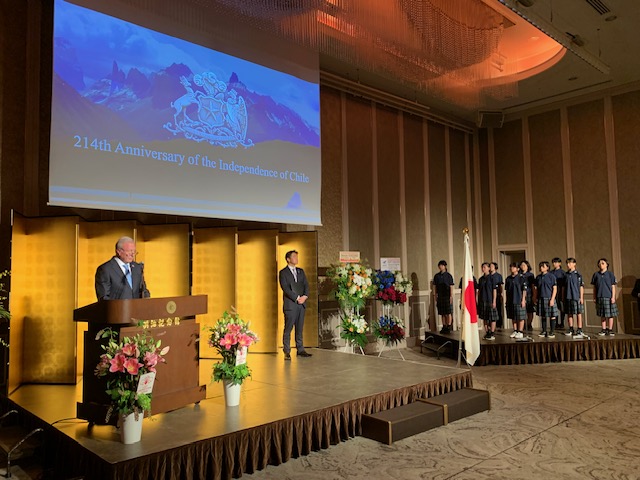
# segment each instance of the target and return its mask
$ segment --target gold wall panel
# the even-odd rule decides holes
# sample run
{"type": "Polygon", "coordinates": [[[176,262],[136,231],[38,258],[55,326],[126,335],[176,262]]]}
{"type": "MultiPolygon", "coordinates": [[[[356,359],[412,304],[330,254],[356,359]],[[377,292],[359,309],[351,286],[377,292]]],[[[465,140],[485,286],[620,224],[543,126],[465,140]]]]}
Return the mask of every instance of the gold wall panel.
{"type": "MultiPolygon", "coordinates": [[[[299,267],[304,270],[309,284],[309,296],[306,307],[303,334],[303,342],[305,347],[317,347],[319,343],[318,316],[318,283],[317,260],[317,237],[316,232],[297,232],[295,233],[278,233],[278,243],[277,268],[278,272],[288,264],[285,259],[286,251],[295,250],[299,252],[299,267]]],[[[282,292],[278,283],[278,308],[277,345],[279,350],[282,346],[282,335],[284,328],[284,321],[282,292]]],[[[293,331],[291,335],[291,345],[295,345],[293,331]]]]}
{"type": "MultiPolygon", "coordinates": [[[[637,212],[640,204],[640,189],[637,184],[640,177],[640,136],[638,132],[640,125],[640,90],[612,97],[618,191],[621,257],[623,272],[618,273],[619,277],[630,276],[640,279],[640,243],[637,238],[640,231],[640,217],[637,212]]],[[[631,281],[623,286],[634,286],[631,281]]]]}
{"type": "MultiPolygon", "coordinates": [[[[467,191],[466,186],[467,182],[466,165],[466,150],[465,146],[466,142],[467,134],[453,129],[449,129],[451,184],[452,208],[451,207],[452,225],[452,235],[454,270],[450,273],[456,277],[461,277],[463,272],[464,237],[462,232],[464,228],[469,227],[467,217],[467,191]]],[[[456,278],[456,286],[458,285],[456,278]]]]}
{"type": "MultiPolygon", "coordinates": [[[[361,258],[368,260],[372,265],[374,261],[373,223],[373,174],[372,170],[373,158],[372,104],[347,96],[346,105],[346,137],[348,179],[347,183],[349,230],[349,242],[348,249],[361,252],[361,258]]],[[[338,263],[336,258],[333,263],[338,263]]]]}
{"type": "Polygon", "coordinates": [[[189,276],[190,267],[189,248],[189,224],[177,224],[175,225],[150,225],[138,226],[137,235],[137,245],[138,255],[136,260],[145,262],[144,270],[145,280],[152,297],[156,298],[161,297],[184,296],[189,295],[190,291],[189,276]]]}
{"type": "Polygon", "coordinates": [[[555,111],[533,116],[529,120],[529,131],[531,150],[531,175],[533,206],[533,226],[535,243],[536,263],[545,260],[550,262],[555,256],[567,259],[566,222],[563,165],[561,135],[560,111],[555,111]]]}
{"type": "MultiPolygon", "coordinates": [[[[109,221],[107,222],[79,222],[78,227],[78,263],[77,270],[78,284],[76,308],[88,305],[96,302],[95,285],[95,274],[97,267],[107,261],[115,255],[115,245],[118,239],[124,236],[135,238],[135,221],[109,221]]],[[[77,345],[76,368],[77,376],[81,377],[83,373],[84,345],[84,333],[87,329],[88,323],[79,321],[76,325],[76,339],[77,345]]]]}
{"type": "Polygon", "coordinates": [[[491,261],[492,256],[491,217],[490,190],[489,174],[488,143],[488,135],[486,129],[481,129],[479,135],[479,149],[480,153],[479,162],[479,170],[476,174],[480,180],[480,202],[482,218],[482,223],[479,230],[474,234],[478,237],[482,236],[483,249],[482,253],[483,257],[478,259],[477,265],[475,269],[475,273],[478,278],[481,274],[481,270],[480,266],[482,262],[491,261]]]}
{"type": "Polygon", "coordinates": [[[430,222],[429,234],[432,241],[431,258],[434,272],[430,272],[432,277],[436,270],[437,263],[442,259],[449,260],[448,216],[447,201],[446,168],[444,126],[428,122],[429,182],[430,222]]]}
{"type": "Polygon", "coordinates": [[[407,241],[407,265],[402,266],[404,271],[411,276],[415,290],[428,289],[431,275],[427,268],[425,209],[425,174],[423,124],[423,119],[404,113],[403,125],[404,129],[405,187],[405,210],[407,241]]]}
{"type": "Polygon", "coordinates": [[[277,348],[278,304],[278,299],[279,288],[277,276],[277,231],[243,231],[238,233],[236,281],[236,294],[237,310],[244,319],[251,322],[252,329],[258,334],[260,341],[252,348],[252,352],[275,352],[277,348]]]}
{"type": "MultiPolygon", "coordinates": [[[[497,208],[497,235],[496,244],[503,245],[523,244],[527,242],[526,215],[524,180],[524,163],[522,137],[522,121],[518,120],[505,123],[501,129],[494,129],[495,167],[495,184],[497,208]]],[[[536,170],[545,171],[538,163],[543,160],[532,152],[532,161],[536,170]]],[[[562,159],[554,159],[554,170],[559,168],[562,174],[562,159]]],[[[560,189],[559,194],[562,201],[562,183],[561,178],[557,185],[560,189]]],[[[537,191],[544,191],[542,188],[537,191]]],[[[564,219],[564,209],[562,213],[564,219]]]]}
{"type": "MultiPolygon", "coordinates": [[[[231,307],[236,305],[235,293],[236,283],[236,228],[231,228],[194,229],[192,253],[193,257],[192,268],[192,295],[199,295],[204,294],[208,296],[208,314],[198,316],[198,320],[202,327],[212,326],[225,310],[230,311],[231,307]]],[[[216,356],[216,351],[207,344],[205,336],[203,336],[200,346],[200,356],[204,358],[212,358],[216,356]]]]}
{"type": "Polygon", "coordinates": [[[322,226],[318,228],[318,264],[324,266],[337,262],[337,256],[342,247],[342,225],[343,219],[342,202],[342,105],[340,93],[332,89],[321,87],[321,99],[320,104],[321,126],[322,164],[322,181],[321,210],[322,226]]]}
{"type": "Polygon", "coordinates": [[[19,354],[22,343],[22,373],[20,381],[27,383],[75,383],[76,326],[73,320],[76,296],[76,231],[77,217],[58,218],[15,219],[23,225],[16,225],[12,241],[12,258],[11,307],[18,333],[11,332],[12,365],[14,355],[19,354]]]}
{"type": "MultiPolygon", "coordinates": [[[[400,151],[398,129],[399,115],[397,111],[392,111],[379,106],[376,111],[377,159],[377,173],[379,236],[379,247],[380,257],[401,257],[402,251],[400,192],[400,162],[399,157],[400,151]]],[[[378,259],[370,259],[372,265],[378,265],[378,259]]]]}
{"type": "MultiPolygon", "coordinates": [[[[600,100],[573,106],[568,108],[573,196],[574,202],[574,229],[577,261],[579,269],[589,279],[589,272],[595,271],[597,258],[606,257],[611,261],[612,248],[611,240],[608,174],[604,125],[604,102],[600,100]]],[[[556,232],[547,232],[549,236],[556,232]]]]}

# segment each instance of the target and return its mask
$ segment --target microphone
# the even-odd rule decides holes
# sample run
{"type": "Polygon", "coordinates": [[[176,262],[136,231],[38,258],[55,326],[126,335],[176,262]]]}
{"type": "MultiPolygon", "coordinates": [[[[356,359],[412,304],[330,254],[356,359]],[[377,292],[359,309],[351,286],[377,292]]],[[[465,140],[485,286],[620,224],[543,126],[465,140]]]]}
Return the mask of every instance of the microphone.
{"type": "Polygon", "coordinates": [[[144,278],[144,262],[139,262],[140,267],[141,271],[140,295],[140,298],[146,298],[145,293],[147,290],[146,286],[146,282],[144,278]]]}

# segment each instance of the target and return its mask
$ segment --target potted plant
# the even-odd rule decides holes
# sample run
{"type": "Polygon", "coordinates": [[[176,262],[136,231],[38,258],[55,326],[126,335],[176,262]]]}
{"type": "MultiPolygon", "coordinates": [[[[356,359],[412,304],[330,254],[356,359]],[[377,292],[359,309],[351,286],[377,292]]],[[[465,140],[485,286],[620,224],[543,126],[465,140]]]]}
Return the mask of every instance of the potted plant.
{"type": "Polygon", "coordinates": [[[112,401],[106,415],[107,423],[114,412],[119,415],[120,430],[123,443],[134,443],[140,440],[141,434],[142,422],[145,412],[151,412],[151,393],[157,365],[165,362],[165,356],[169,350],[169,346],[161,347],[161,340],[156,341],[146,330],[131,337],[125,337],[118,341],[118,333],[109,328],[99,331],[95,339],[107,339],[106,345],[101,345],[105,352],[101,356],[94,373],[98,377],[106,378],[107,393],[112,401]]]}
{"type": "Polygon", "coordinates": [[[248,347],[254,344],[259,340],[257,335],[249,329],[249,323],[243,320],[238,313],[225,311],[213,326],[205,327],[208,332],[208,345],[216,349],[222,360],[213,365],[212,380],[217,381],[222,381],[224,386],[226,406],[238,406],[241,386],[246,378],[251,376],[251,371],[246,362],[248,347]]]}

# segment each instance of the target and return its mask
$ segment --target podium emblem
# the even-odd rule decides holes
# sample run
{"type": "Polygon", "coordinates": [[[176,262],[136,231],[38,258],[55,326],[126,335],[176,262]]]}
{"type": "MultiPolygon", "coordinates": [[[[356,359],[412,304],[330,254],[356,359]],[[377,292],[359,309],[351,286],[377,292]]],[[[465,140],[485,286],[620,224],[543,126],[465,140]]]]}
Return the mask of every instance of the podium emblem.
{"type": "Polygon", "coordinates": [[[166,311],[170,314],[172,314],[176,312],[177,308],[176,302],[172,300],[166,303],[166,311]]]}

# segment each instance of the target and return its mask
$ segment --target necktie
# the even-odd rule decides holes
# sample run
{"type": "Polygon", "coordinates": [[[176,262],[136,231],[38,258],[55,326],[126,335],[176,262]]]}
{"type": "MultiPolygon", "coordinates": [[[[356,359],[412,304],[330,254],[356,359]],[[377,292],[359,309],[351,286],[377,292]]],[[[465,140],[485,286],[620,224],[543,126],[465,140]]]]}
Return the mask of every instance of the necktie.
{"type": "Polygon", "coordinates": [[[293,270],[292,268],[292,272],[294,277],[294,281],[297,282],[297,272],[295,268],[293,270]]]}
{"type": "Polygon", "coordinates": [[[132,279],[130,270],[128,264],[124,264],[125,274],[125,276],[130,287],[132,288],[132,279]]]}

